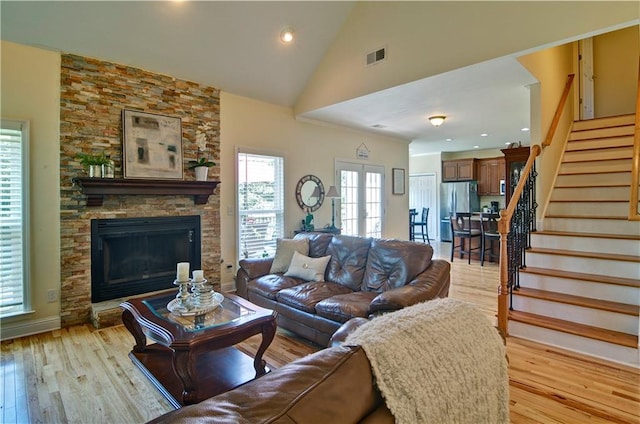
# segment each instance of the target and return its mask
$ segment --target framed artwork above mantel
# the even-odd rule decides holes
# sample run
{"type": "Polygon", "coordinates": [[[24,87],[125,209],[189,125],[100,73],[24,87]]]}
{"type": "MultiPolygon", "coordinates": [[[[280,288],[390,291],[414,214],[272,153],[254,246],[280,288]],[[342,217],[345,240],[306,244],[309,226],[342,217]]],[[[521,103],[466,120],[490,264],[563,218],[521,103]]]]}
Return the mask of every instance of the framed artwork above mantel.
{"type": "Polygon", "coordinates": [[[162,179],[183,180],[182,130],[180,118],[132,110],[123,109],[122,114],[123,142],[123,173],[125,179],[162,179]]]}

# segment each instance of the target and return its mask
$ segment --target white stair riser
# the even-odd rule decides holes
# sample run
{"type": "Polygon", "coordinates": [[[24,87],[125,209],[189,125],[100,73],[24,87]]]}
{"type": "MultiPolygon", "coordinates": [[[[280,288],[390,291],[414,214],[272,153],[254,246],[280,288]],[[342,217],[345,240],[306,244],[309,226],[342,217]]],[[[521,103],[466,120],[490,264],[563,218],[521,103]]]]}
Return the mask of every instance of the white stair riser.
{"type": "Polygon", "coordinates": [[[575,335],[530,325],[521,322],[509,321],[508,334],[512,336],[534,341],[572,351],[619,363],[635,367],[640,367],[640,358],[638,349],[631,348],[575,335]]]}
{"type": "Polygon", "coordinates": [[[606,149],[571,151],[565,152],[563,159],[563,163],[586,161],[591,161],[609,159],[631,158],[633,155],[633,146],[624,146],[622,147],[618,147],[606,149]]]}
{"type": "Polygon", "coordinates": [[[591,237],[569,236],[550,235],[538,233],[531,233],[531,241],[532,247],[541,247],[554,249],[580,251],[587,252],[598,252],[628,255],[637,252],[640,254],[640,240],[635,240],[608,238],[591,237]]]}
{"type": "Polygon", "coordinates": [[[628,202],[630,197],[630,187],[579,187],[573,188],[554,188],[551,196],[551,200],[590,200],[605,201],[609,200],[616,201],[624,201],[628,202]]]}
{"type": "Polygon", "coordinates": [[[568,152],[572,152],[591,149],[598,149],[616,147],[633,146],[633,135],[628,136],[588,140],[576,140],[568,142],[566,150],[568,152]]]}
{"type": "Polygon", "coordinates": [[[628,235],[640,235],[640,221],[633,221],[614,219],[576,219],[572,218],[568,219],[564,218],[545,218],[542,224],[542,228],[551,231],[561,231],[587,233],[602,233],[628,235]]]}
{"type": "Polygon", "coordinates": [[[613,172],[627,172],[631,170],[631,159],[625,159],[621,160],[612,160],[588,162],[566,163],[562,163],[559,170],[559,174],[590,173],[613,172]]]}
{"type": "Polygon", "coordinates": [[[638,279],[640,278],[640,264],[636,262],[617,261],[613,260],[588,258],[561,255],[537,253],[528,251],[526,254],[526,262],[527,266],[546,269],[551,269],[602,275],[607,275],[615,277],[638,279]]]}
{"type": "Polygon", "coordinates": [[[555,185],[558,187],[568,186],[575,187],[602,186],[613,185],[624,185],[628,187],[630,186],[631,178],[631,172],[619,172],[615,173],[586,174],[570,175],[559,175],[556,180],[555,185]]]}
{"type": "Polygon", "coordinates": [[[629,304],[640,304],[640,288],[634,287],[587,281],[521,272],[520,275],[520,283],[521,287],[530,288],[603,300],[629,304]]]}
{"type": "Polygon", "coordinates": [[[574,121],[572,130],[576,131],[580,131],[597,128],[601,128],[617,126],[634,125],[635,121],[635,114],[628,114],[630,115],[625,115],[601,118],[585,120],[581,121],[574,121]]]}
{"type": "Polygon", "coordinates": [[[565,320],[569,317],[572,322],[602,328],[634,335],[638,333],[639,324],[638,315],[634,316],[573,305],[517,295],[517,291],[513,291],[513,304],[512,305],[514,310],[565,320]]]}
{"type": "Polygon", "coordinates": [[[633,125],[625,125],[621,126],[606,128],[596,128],[582,131],[578,131],[572,132],[570,136],[570,140],[582,140],[596,138],[601,138],[619,136],[624,136],[632,134],[634,130],[633,125]]]}
{"type": "Polygon", "coordinates": [[[551,201],[546,212],[549,215],[592,217],[611,216],[609,217],[627,218],[629,214],[629,202],[555,202],[551,201]]]}

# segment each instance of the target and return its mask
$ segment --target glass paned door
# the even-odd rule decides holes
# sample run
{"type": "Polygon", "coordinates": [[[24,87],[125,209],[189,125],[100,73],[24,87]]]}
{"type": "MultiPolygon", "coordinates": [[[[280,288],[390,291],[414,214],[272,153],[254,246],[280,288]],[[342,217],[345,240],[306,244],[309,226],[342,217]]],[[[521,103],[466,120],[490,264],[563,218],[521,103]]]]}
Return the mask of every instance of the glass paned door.
{"type": "Polygon", "coordinates": [[[340,222],[342,234],[349,235],[381,238],[382,234],[383,208],[382,202],[384,191],[384,167],[343,162],[337,162],[336,167],[337,177],[339,184],[341,197],[340,214],[340,222]]]}

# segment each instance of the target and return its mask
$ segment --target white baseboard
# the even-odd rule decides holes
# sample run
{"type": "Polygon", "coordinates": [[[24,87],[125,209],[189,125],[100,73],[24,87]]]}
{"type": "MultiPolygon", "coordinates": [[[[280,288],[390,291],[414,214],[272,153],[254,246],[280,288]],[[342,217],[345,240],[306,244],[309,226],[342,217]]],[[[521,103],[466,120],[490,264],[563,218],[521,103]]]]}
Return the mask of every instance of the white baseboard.
{"type": "Polygon", "coordinates": [[[236,291],[235,282],[233,281],[229,281],[231,282],[221,283],[221,291],[224,292],[234,292],[236,291]]]}
{"type": "Polygon", "coordinates": [[[0,340],[7,340],[31,335],[59,329],[61,328],[61,320],[59,316],[51,317],[21,322],[9,323],[3,323],[0,329],[0,340]]]}

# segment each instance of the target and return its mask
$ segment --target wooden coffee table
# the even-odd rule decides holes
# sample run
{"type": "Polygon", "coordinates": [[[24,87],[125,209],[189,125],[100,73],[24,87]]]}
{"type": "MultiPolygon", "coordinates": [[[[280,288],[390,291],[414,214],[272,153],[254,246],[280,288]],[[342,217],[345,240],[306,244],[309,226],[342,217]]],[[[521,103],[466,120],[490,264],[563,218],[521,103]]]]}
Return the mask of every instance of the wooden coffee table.
{"type": "Polygon", "coordinates": [[[224,300],[220,306],[203,317],[172,315],[165,306],[175,297],[175,293],[132,299],[121,304],[123,310],[122,319],[124,324],[134,337],[136,342],[129,356],[176,409],[184,405],[196,403],[215,395],[228,391],[269,371],[262,356],[272,341],[276,331],[276,312],[262,308],[234,295],[224,293],[224,300]],[[234,345],[256,334],[262,334],[262,341],[254,358],[236,349],[234,345]],[[157,343],[147,345],[147,337],[157,343]]]}

